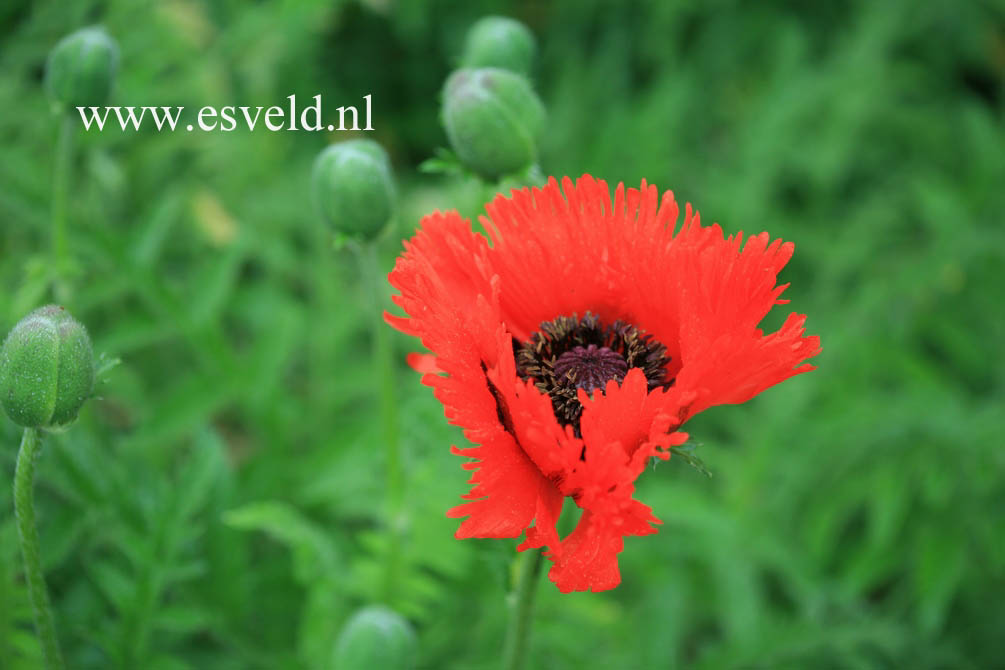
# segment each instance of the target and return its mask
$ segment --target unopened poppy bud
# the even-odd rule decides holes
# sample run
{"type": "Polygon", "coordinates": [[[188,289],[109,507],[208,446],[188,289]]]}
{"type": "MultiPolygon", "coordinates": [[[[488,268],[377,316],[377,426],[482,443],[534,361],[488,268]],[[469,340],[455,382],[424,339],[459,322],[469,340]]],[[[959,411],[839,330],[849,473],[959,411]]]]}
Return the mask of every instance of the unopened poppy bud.
{"type": "Polygon", "coordinates": [[[51,51],[46,67],[45,82],[46,91],[55,104],[64,110],[71,110],[76,107],[101,106],[107,102],[113,86],[118,67],[119,51],[115,42],[101,27],[88,27],[77,31],[63,38],[51,51]]]}
{"type": "Polygon", "coordinates": [[[50,305],[35,310],[18,322],[8,335],[0,352],[0,402],[10,419],[19,425],[32,428],[55,428],[71,423],[93,390],[95,373],[93,353],[90,339],[85,328],[60,306],[50,305]]]}
{"type": "Polygon", "coordinates": [[[467,35],[461,62],[461,66],[470,68],[489,67],[497,67],[524,75],[529,75],[536,48],[534,38],[529,29],[521,23],[513,19],[496,16],[489,16],[481,19],[472,26],[467,35]]]}
{"type": "Polygon", "coordinates": [[[335,667],[341,670],[369,670],[375,668],[386,670],[405,670],[413,667],[417,644],[416,636],[409,622],[394,611],[382,606],[367,606],[354,613],[340,633],[335,648],[335,667]]]}
{"type": "Polygon", "coordinates": [[[450,144],[463,164],[481,176],[492,179],[524,169],[536,161],[537,151],[536,142],[544,121],[544,107],[525,78],[512,72],[497,68],[459,69],[448,80],[445,87],[442,118],[450,144]]]}
{"type": "Polygon", "coordinates": [[[379,144],[371,140],[357,139],[331,145],[320,154],[314,163],[311,180],[312,195],[316,206],[324,220],[336,231],[357,238],[372,239],[377,236],[392,217],[396,198],[392,172],[387,154],[379,144]]]}

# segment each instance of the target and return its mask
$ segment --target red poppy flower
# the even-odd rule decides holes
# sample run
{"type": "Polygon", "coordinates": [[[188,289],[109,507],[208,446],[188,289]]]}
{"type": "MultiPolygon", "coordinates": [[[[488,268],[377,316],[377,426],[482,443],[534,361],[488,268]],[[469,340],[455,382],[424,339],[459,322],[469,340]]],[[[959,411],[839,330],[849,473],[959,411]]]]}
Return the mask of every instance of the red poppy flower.
{"type": "Polygon", "coordinates": [[[415,355],[409,360],[445,407],[445,414],[477,446],[452,451],[473,460],[462,467],[474,471],[465,503],[447,513],[462,520],[456,537],[505,538],[527,535],[519,550],[547,547],[551,578],[562,592],[611,589],[621,581],[617,561],[625,536],[655,533],[652,509],[633,498],[635,480],[652,458],[666,459],[688,436],[679,430],[688,418],[713,405],[744,402],[768,387],[814,367],[803,362],[820,352],[819,337],[803,335],[805,316],[792,313],[778,331],[765,335],[757,326],[787,287],[774,282],[795,248],[763,233],[744,240],[742,233],[726,238],[718,225],[704,226],[688,204],[682,226],[675,232],[679,209],[670,191],[659,197],[656,188],[643,182],[639,191],[619,184],[612,200],[608,185],[586,174],[576,182],[550,180],[546,187],[496,196],[481,221],[489,239],[477,233],[454,211],[426,216],[389,276],[406,317],[385,315],[391,326],[419,338],[433,355],[415,355]],[[583,510],[575,531],[561,539],[554,528],[566,496],[583,510]]]}

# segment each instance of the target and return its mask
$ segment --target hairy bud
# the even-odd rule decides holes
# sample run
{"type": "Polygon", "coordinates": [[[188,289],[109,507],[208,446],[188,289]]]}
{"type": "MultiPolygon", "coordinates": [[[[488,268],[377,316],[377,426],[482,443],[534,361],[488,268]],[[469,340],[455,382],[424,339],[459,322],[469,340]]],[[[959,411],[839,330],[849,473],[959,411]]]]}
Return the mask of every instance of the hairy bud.
{"type": "Polygon", "coordinates": [[[525,78],[512,72],[498,68],[460,69],[452,74],[445,86],[442,119],[450,144],[462,163],[481,176],[492,179],[527,168],[537,160],[537,140],[544,122],[544,107],[525,78]]]}
{"type": "Polygon", "coordinates": [[[35,310],[18,322],[7,337],[0,352],[0,403],[11,420],[21,426],[35,428],[56,428],[71,423],[93,391],[95,372],[91,342],[85,328],[60,306],[50,305],[35,310]]]}
{"type": "Polygon", "coordinates": [[[80,106],[100,106],[107,102],[113,86],[118,67],[119,51],[115,42],[101,27],[88,27],[77,31],[63,38],[50,53],[46,67],[45,80],[46,91],[55,104],[65,111],[80,106]]]}
{"type": "Polygon", "coordinates": [[[409,622],[395,612],[383,606],[367,606],[354,613],[340,633],[335,648],[335,667],[346,670],[368,670],[372,668],[380,668],[384,670],[404,670],[413,667],[417,644],[416,636],[409,622]]]}
{"type": "Polygon", "coordinates": [[[468,32],[461,61],[461,66],[470,68],[493,67],[505,69],[523,75],[529,75],[536,49],[534,37],[528,28],[514,19],[496,16],[488,16],[477,21],[468,32]]]}
{"type": "Polygon", "coordinates": [[[393,216],[396,198],[392,172],[387,154],[379,144],[371,140],[357,139],[331,145],[320,154],[314,163],[311,180],[312,195],[316,206],[324,220],[337,232],[366,240],[375,238],[393,216]]]}

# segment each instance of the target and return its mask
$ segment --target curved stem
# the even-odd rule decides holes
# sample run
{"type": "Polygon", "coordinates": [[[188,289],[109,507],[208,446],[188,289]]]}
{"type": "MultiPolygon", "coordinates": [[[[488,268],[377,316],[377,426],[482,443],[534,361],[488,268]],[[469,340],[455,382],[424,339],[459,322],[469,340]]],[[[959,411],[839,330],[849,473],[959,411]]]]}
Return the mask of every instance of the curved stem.
{"type": "Polygon", "coordinates": [[[529,638],[533,617],[534,602],[537,584],[542,565],[542,551],[531,551],[531,556],[518,557],[521,563],[512,605],[512,610],[504,647],[504,670],[521,670],[526,660],[529,638]]]}
{"type": "Polygon", "coordinates": [[[33,494],[35,462],[41,445],[41,437],[39,429],[25,428],[23,435],[20,450],[18,455],[14,483],[14,500],[16,521],[24,563],[26,580],[38,635],[46,668],[51,670],[64,668],[64,664],[56,636],[52,612],[41,566],[39,542],[35,519],[33,494]]]}
{"type": "Polygon", "coordinates": [[[64,114],[61,120],[56,150],[53,180],[52,207],[51,215],[52,229],[52,246],[55,298],[60,301],[65,300],[68,292],[68,287],[65,282],[68,271],[68,248],[66,234],[67,204],[74,125],[72,117],[68,114],[64,114]]]}
{"type": "Polygon", "coordinates": [[[388,601],[396,590],[401,564],[401,514],[403,499],[403,478],[399,439],[399,425],[394,372],[394,354],[391,344],[389,326],[383,321],[383,306],[385,298],[385,281],[380,269],[376,242],[368,242],[364,244],[363,255],[365,280],[369,283],[373,305],[371,305],[374,373],[378,385],[380,406],[380,415],[386,463],[386,481],[389,524],[389,539],[385,564],[385,575],[382,590],[383,600],[388,601]]]}

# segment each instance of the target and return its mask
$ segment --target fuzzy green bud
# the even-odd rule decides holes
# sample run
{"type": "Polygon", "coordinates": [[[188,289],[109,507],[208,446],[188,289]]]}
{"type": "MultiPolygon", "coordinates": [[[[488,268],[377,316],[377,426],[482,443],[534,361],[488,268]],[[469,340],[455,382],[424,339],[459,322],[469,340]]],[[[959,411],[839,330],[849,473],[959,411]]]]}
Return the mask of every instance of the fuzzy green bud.
{"type": "Polygon", "coordinates": [[[0,352],[0,403],[11,420],[20,426],[32,428],[57,428],[72,422],[93,391],[95,371],[91,341],[85,328],[61,306],[49,305],[35,310],[18,322],[7,337],[0,352]]]}
{"type": "Polygon", "coordinates": [[[442,119],[450,144],[463,164],[481,176],[490,179],[513,173],[528,167],[537,160],[537,140],[543,126],[545,114],[544,107],[526,79],[522,76],[499,68],[461,69],[451,75],[445,86],[442,119]]]}
{"type": "Polygon", "coordinates": [[[87,107],[104,105],[109,98],[118,68],[119,52],[115,42],[101,27],[87,27],[79,30],[63,38],[50,53],[46,67],[45,87],[49,96],[62,110],[67,111],[79,106],[87,107]]]}
{"type": "Polygon", "coordinates": [[[461,66],[470,68],[495,67],[504,69],[523,75],[529,75],[534,58],[536,47],[534,37],[528,28],[518,21],[506,17],[488,16],[477,21],[468,32],[461,61],[461,66]]]}
{"type": "Polygon", "coordinates": [[[318,156],[312,169],[311,188],[314,202],[322,217],[335,231],[366,240],[375,238],[393,216],[396,197],[392,172],[387,154],[379,144],[371,140],[357,139],[331,145],[318,156]]]}
{"type": "Polygon", "coordinates": [[[406,670],[413,667],[417,649],[417,637],[408,621],[395,612],[383,606],[368,606],[357,611],[348,621],[338,637],[335,649],[335,667],[341,670],[367,670],[378,668],[385,670],[406,670]]]}

